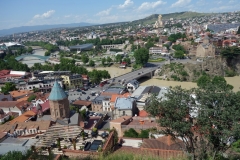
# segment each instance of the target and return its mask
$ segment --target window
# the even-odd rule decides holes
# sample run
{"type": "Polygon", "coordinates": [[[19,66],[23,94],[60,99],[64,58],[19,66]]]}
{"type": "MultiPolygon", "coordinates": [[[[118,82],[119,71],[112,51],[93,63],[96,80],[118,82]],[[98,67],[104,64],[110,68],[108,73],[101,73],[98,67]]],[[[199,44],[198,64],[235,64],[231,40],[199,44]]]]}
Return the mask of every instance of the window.
{"type": "Polygon", "coordinates": [[[125,111],[123,111],[123,115],[125,115],[125,111]]]}

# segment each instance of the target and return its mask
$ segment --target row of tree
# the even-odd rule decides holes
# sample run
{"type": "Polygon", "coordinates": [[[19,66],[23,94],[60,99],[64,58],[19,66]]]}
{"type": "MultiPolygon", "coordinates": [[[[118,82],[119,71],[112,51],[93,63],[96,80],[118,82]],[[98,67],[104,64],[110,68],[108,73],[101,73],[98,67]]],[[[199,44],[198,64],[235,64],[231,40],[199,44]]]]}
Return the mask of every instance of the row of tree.
{"type": "Polygon", "coordinates": [[[240,104],[240,92],[233,92],[231,86],[227,84],[223,77],[214,77],[213,79],[199,80],[198,84],[199,88],[195,88],[188,90],[184,89],[179,86],[175,87],[170,87],[165,95],[165,99],[160,99],[155,96],[151,96],[150,103],[144,109],[153,116],[159,118],[159,125],[163,128],[160,132],[163,134],[172,136],[173,140],[181,139],[184,145],[182,147],[183,151],[187,153],[193,159],[207,159],[211,157],[215,159],[222,157],[231,146],[231,142],[240,138],[240,112],[239,108],[240,104]],[[195,111],[195,117],[190,115],[195,111]]]}

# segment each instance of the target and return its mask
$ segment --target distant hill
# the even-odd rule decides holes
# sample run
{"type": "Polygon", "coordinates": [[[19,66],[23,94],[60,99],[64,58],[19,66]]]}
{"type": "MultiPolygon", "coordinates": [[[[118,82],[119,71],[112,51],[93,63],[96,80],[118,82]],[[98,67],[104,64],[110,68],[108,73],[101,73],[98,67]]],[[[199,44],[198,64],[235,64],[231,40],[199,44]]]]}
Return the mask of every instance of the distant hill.
{"type": "Polygon", "coordinates": [[[80,23],[63,24],[48,25],[44,25],[28,26],[24,26],[18,27],[7,29],[0,30],[0,36],[10,35],[10,34],[26,32],[35,31],[45,30],[49,29],[60,28],[77,27],[88,26],[96,25],[95,24],[85,23],[86,22],[82,22],[80,23]]]}
{"type": "MultiPolygon", "coordinates": [[[[179,19],[184,19],[189,18],[200,17],[214,14],[216,13],[205,13],[189,12],[175,12],[177,13],[162,14],[162,19],[165,20],[169,20],[170,18],[179,19]]],[[[131,22],[133,23],[137,23],[141,24],[139,23],[146,24],[153,24],[157,19],[159,14],[154,14],[152,15],[151,15],[145,18],[133,21],[131,22]]]]}

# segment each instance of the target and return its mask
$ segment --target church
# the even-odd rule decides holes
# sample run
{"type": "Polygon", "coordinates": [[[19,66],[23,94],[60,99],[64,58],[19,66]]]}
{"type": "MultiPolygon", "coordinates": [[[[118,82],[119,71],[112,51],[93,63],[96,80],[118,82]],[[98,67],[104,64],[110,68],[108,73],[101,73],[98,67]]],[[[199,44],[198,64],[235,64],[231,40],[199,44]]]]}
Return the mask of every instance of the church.
{"type": "Polygon", "coordinates": [[[159,29],[157,28],[163,28],[162,15],[160,15],[159,14],[158,19],[153,26],[153,28],[159,29]]]}

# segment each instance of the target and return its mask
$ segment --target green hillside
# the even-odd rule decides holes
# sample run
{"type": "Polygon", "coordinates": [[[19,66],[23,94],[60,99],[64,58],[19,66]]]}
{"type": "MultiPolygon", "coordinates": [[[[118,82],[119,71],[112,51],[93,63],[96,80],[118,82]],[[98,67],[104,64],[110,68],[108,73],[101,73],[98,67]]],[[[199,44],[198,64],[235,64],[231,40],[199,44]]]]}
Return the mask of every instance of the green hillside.
{"type": "MultiPolygon", "coordinates": [[[[175,12],[177,13],[162,14],[162,19],[165,20],[169,20],[170,18],[179,19],[183,19],[190,18],[199,17],[211,15],[214,13],[205,13],[189,12],[175,12]]],[[[154,14],[145,18],[133,21],[132,22],[132,23],[137,24],[152,24],[157,20],[158,16],[158,14],[154,14]]]]}

